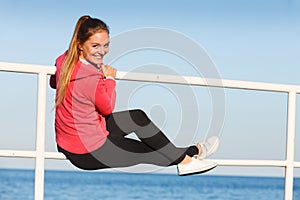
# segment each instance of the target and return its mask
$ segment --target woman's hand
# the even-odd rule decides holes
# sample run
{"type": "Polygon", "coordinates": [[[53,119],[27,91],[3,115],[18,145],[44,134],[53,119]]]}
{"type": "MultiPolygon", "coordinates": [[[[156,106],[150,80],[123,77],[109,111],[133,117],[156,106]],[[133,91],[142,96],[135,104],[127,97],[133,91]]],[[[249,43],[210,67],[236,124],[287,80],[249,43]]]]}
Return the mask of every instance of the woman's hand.
{"type": "Polygon", "coordinates": [[[115,78],[116,76],[116,72],[118,71],[114,68],[108,65],[103,65],[102,66],[101,65],[102,71],[105,77],[111,77],[115,78]]]}

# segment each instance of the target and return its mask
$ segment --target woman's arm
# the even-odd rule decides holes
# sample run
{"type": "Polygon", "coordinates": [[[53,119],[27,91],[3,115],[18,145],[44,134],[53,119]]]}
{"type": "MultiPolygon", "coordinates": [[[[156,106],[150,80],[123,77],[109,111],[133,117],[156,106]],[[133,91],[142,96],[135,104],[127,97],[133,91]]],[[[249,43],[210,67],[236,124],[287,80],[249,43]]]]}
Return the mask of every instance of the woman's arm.
{"type": "Polygon", "coordinates": [[[115,106],[116,97],[116,93],[115,90],[116,84],[115,80],[111,79],[105,79],[107,80],[101,79],[103,80],[99,80],[96,91],[95,96],[95,105],[97,110],[103,115],[108,115],[112,113],[115,106]]]}

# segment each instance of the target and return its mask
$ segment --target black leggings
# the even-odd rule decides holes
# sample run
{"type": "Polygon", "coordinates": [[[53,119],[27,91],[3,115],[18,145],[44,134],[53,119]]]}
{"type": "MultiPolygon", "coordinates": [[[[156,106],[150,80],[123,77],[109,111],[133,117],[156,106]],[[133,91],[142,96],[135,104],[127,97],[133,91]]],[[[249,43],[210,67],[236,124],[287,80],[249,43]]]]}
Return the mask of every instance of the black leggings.
{"type": "Polygon", "coordinates": [[[106,117],[107,130],[110,132],[104,145],[98,149],[90,153],[84,154],[77,154],[71,153],[63,149],[58,146],[58,151],[59,151],[65,154],[72,164],[81,169],[90,170],[109,168],[126,167],[144,163],[145,164],[152,164],[160,166],[168,166],[175,165],[181,162],[186,155],[192,156],[198,154],[198,148],[195,146],[191,146],[187,148],[179,148],[172,144],[166,136],[153,123],[142,110],[127,110],[129,111],[116,112],[106,117]],[[124,137],[133,132],[136,134],[139,140],[124,137]]]}

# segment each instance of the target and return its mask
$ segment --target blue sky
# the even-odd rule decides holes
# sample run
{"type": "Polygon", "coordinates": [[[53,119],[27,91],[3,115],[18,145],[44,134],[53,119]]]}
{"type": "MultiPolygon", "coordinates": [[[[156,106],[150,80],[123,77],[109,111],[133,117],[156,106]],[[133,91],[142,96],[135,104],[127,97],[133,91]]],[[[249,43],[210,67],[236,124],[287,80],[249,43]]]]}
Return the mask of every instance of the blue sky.
{"type": "MultiPolygon", "coordinates": [[[[260,0],[196,1],[141,1],[135,0],[127,1],[115,0],[103,2],[94,0],[54,1],[36,1],[1,0],[0,15],[0,61],[32,64],[53,65],[56,57],[66,50],[77,19],[82,15],[87,14],[104,20],[110,27],[112,38],[127,31],[148,27],[162,28],[175,31],[188,37],[205,49],[223,79],[243,80],[300,85],[300,37],[300,0],[260,0]]],[[[226,112],[223,129],[220,133],[222,142],[219,150],[213,158],[268,159],[284,159],[284,152],[286,121],[286,102],[287,96],[283,94],[233,90],[224,90],[226,97],[226,112]]],[[[13,148],[29,150],[34,149],[36,97],[36,76],[30,75],[0,73],[1,104],[0,122],[1,120],[0,146],[3,150],[13,148]]],[[[128,107],[142,107],[162,127],[171,138],[179,127],[177,123],[183,121],[177,109],[182,102],[171,99],[175,96],[164,91],[174,90],[169,86],[145,85],[130,85],[120,82],[121,86],[139,88],[128,103],[128,107]],[[164,95],[164,98],[141,98],[152,92],[164,95]]],[[[121,71],[131,70],[139,66],[154,63],[166,65],[181,75],[198,75],[177,57],[161,52],[153,51],[145,51],[126,56],[114,64],[121,71]]],[[[200,139],[205,136],[211,120],[211,101],[208,89],[192,87],[191,91],[198,101],[199,125],[195,139],[200,139]]],[[[281,169],[219,167],[214,173],[227,174],[265,174],[281,176],[285,172],[281,169]]],[[[49,89],[46,150],[55,151],[52,110],[54,91],[49,89]]],[[[0,159],[0,167],[31,167],[34,161],[5,159],[0,159]]],[[[63,161],[47,161],[46,167],[63,169],[72,167],[63,161]]],[[[197,123],[189,118],[182,126],[185,131],[190,132],[189,123],[197,123]]],[[[296,141],[296,159],[300,161],[300,142],[296,141]]],[[[122,91],[120,91],[117,109],[122,109],[122,91]]],[[[299,126],[297,126],[297,135],[299,135],[299,126]]],[[[299,125],[299,116],[296,121],[299,125]]],[[[300,112],[298,107],[297,117],[300,112]]],[[[297,168],[296,173],[300,174],[297,168]]]]}

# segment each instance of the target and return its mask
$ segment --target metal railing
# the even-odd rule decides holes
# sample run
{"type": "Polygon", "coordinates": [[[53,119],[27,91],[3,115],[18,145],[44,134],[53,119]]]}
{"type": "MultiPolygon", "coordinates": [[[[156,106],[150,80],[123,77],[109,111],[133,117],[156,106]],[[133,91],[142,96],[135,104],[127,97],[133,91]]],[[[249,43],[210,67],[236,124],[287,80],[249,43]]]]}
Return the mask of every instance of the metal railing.
{"type": "MultiPolygon", "coordinates": [[[[211,160],[216,162],[221,166],[255,166],[278,167],[285,167],[285,200],[291,200],[293,197],[293,188],[294,168],[300,168],[300,162],[296,162],[294,158],[295,150],[296,113],[296,100],[297,96],[300,92],[300,86],[295,85],[277,84],[256,82],[229,80],[222,80],[222,85],[216,81],[207,81],[207,79],[196,77],[187,76],[181,77],[170,75],[157,75],[157,74],[125,72],[119,71],[117,75],[117,79],[148,82],[169,83],[202,86],[207,86],[229,88],[252,90],[267,91],[287,93],[288,97],[287,105],[288,105],[287,127],[286,158],[285,160],[241,160],[217,159],[211,160]]],[[[46,112],[46,104],[47,76],[55,73],[55,68],[52,66],[45,66],[25,64],[10,63],[0,62],[0,71],[24,73],[37,74],[38,76],[38,94],[36,140],[36,147],[35,151],[5,150],[0,150],[0,157],[10,157],[35,158],[35,181],[34,196],[36,200],[42,200],[44,197],[44,165],[45,159],[66,159],[62,153],[54,152],[45,152],[46,112]]]]}

